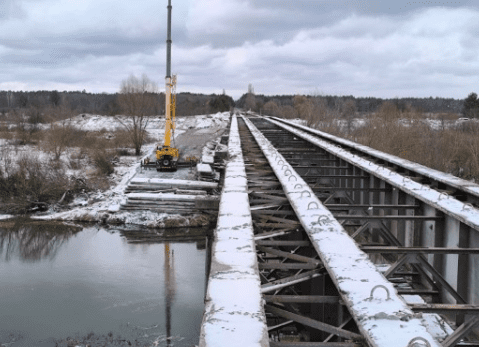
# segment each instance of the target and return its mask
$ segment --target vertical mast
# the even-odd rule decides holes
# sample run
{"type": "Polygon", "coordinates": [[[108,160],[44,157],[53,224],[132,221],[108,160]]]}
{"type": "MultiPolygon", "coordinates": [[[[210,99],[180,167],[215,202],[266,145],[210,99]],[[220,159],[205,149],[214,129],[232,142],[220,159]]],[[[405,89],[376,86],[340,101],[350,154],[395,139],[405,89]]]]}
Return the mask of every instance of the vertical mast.
{"type": "Polygon", "coordinates": [[[166,40],[167,45],[166,70],[166,78],[171,77],[171,46],[172,42],[171,37],[171,17],[172,9],[171,0],[168,0],[168,5],[167,7],[168,11],[167,38],[167,42],[166,40]]]}
{"type": "Polygon", "coordinates": [[[165,125],[164,146],[170,146],[171,140],[173,135],[172,131],[174,128],[172,117],[173,112],[172,97],[172,90],[174,86],[175,81],[171,77],[171,46],[172,42],[171,37],[171,17],[172,9],[171,0],[168,0],[168,7],[167,5],[168,13],[167,36],[167,40],[166,42],[167,46],[166,53],[167,51],[166,64],[165,91],[165,125]]]}

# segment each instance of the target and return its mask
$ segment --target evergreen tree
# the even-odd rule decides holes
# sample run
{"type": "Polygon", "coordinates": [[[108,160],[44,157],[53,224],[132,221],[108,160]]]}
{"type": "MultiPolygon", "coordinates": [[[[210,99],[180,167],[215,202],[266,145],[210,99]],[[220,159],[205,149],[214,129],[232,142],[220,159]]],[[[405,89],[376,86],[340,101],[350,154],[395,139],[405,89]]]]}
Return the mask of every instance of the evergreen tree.
{"type": "Polygon", "coordinates": [[[59,92],[56,90],[55,90],[50,93],[50,100],[53,106],[58,106],[60,104],[60,100],[61,100],[59,92]]]}
{"type": "Polygon", "coordinates": [[[473,92],[468,95],[468,96],[464,101],[462,112],[464,116],[469,117],[479,117],[479,102],[477,94],[473,92]]]}

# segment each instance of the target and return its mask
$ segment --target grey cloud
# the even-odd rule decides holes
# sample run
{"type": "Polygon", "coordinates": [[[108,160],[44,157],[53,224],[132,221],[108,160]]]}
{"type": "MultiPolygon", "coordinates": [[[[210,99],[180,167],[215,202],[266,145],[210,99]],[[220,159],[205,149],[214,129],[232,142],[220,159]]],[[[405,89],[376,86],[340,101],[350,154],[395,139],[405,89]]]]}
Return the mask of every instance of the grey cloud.
{"type": "Polygon", "coordinates": [[[35,66],[39,65],[43,66],[47,65],[52,67],[56,67],[70,64],[74,62],[80,61],[87,56],[91,55],[100,57],[106,55],[129,55],[139,50],[152,51],[152,49],[145,50],[143,46],[149,46],[148,44],[135,42],[131,42],[117,38],[102,42],[95,43],[91,41],[87,43],[79,41],[74,42],[70,41],[66,42],[59,42],[57,41],[53,44],[44,46],[40,49],[32,48],[31,50],[23,49],[16,49],[14,53],[6,53],[0,56],[3,64],[9,64],[21,66],[35,66]]]}
{"type": "Polygon", "coordinates": [[[0,3],[0,21],[4,21],[8,19],[12,19],[25,18],[26,15],[25,12],[19,4],[14,0],[2,0],[0,3]]]}
{"type": "MultiPolygon", "coordinates": [[[[239,45],[245,41],[255,43],[264,40],[273,40],[278,43],[284,43],[291,39],[297,31],[302,30],[325,28],[337,25],[337,34],[360,36],[365,32],[371,33],[370,27],[374,28],[375,22],[374,17],[381,16],[388,16],[392,23],[396,20],[407,20],[419,12],[431,7],[430,2],[389,1],[335,0],[303,0],[293,1],[271,0],[251,0],[241,2],[249,5],[247,15],[237,16],[231,13],[217,17],[211,14],[209,26],[190,26],[188,33],[191,40],[200,44],[208,42],[214,47],[231,47],[239,45]],[[353,14],[364,17],[363,27],[356,26],[352,31],[338,22],[353,14]],[[214,25],[223,24],[214,31],[214,25]]],[[[432,7],[441,8],[457,8],[463,6],[462,2],[449,3],[445,2],[437,2],[432,7]]],[[[396,28],[392,24],[385,29],[384,25],[376,30],[376,35],[383,36],[396,28]]],[[[190,13],[192,17],[198,14],[190,13]]]]}
{"type": "Polygon", "coordinates": [[[190,9],[189,20],[187,24],[189,37],[200,44],[208,42],[215,47],[232,47],[248,41],[253,43],[268,39],[281,43],[290,40],[298,30],[316,28],[332,24],[347,14],[349,10],[337,5],[334,1],[264,1],[254,0],[248,1],[230,0],[225,2],[232,6],[232,10],[217,14],[213,11],[209,12],[203,8],[194,6],[190,9]],[[205,17],[209,18],[203,25],[196,22],[205,17]],[[241,9],[240,13],[234,12],[237,7],[241,9]]]}
{"type": "MultiPolygon", "coordinates": [[[[248,83],[253,83],[257,93],[274,94],[309,93],[314,90],[332,94],[392,97],[396,96],[439,95],[459,97],[471,91],[462,91],[472,84],[479,65],[477,24],[454,18],[476,18],[478,12],[471,8],[436,8],[437,12],[418,7],[405,10],[392,9],[402,1],[336,1],[306,0],[290,1],[268,0],[174,0],[173,5],[173,72],[178,73],[178,91],[220,92],[224,88],[236,98],[247,90],[248,83]],[[450,22],[436,26],[436,15],[450,22]],[[464,86],[458,87],[459,80],[464,86]]],[[[162,85],[164,73],[166,29],[166,6],[145,0],[141,6],[148,14],[135,8],[135,15],[125,14],[118,19],[114,15],[98,13],[92,18],[84,15],[73,16],[70,23],[50,21],[12,20],[12,10],[0,23],[0,87],[14,83],[34,89],[51,88],[117,92],[120,81],[132,73],[139,75],[145,73],[162,85]]],[[[95,0],[103,11],[110,0],[95,0]]],[[[62,9],[68,11],[68,1],[62,1],[62,9]]],[[[19,1],[1,0],[16,5],[19,1]]],[[[42,4],[44,0],[30,3],[42,4]]]]}

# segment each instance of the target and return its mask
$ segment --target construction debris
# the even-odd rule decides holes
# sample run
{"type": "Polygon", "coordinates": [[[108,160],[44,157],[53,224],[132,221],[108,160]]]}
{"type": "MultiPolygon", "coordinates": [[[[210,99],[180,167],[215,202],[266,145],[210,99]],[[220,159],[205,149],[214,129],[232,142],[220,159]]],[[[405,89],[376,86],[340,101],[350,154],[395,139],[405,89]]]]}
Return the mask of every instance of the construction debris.
{"type": "Polygon", "coordinates": [[[201,163],[197,165],[197,171],[198,179],[201,181],[215,181],[217,176],[215,171],[212,168],[210,164],[201,163]]]}

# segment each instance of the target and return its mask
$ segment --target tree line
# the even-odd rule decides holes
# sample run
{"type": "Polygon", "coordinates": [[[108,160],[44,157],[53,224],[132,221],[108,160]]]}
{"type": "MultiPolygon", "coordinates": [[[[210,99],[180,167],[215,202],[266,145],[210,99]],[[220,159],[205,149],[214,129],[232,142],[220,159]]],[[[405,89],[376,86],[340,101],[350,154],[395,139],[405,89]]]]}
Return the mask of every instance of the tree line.
{"type": "MultiPolygon", "coordinates": [[[[326,95],[320,95],[318,96],[303,96],[315,104],[322,104],[331,109],[339,108],[344,104],[349,102],[349,104],[354,103],[356,112],[361,113],[367,113],[376,112],[383,103],[387,102],[396,106],[398,110],[403,111],[409,108],[413,108],[420,112],[442,113],[460,113],[465,114],[466,110],[464,108],[465,100],[449,98],[432,97],[426,98],[412,98],[414,97],[386,99],[371,97],[338,96],[326,95]]],[[[258,112],[265,112],[265,107],[270,109],[275,107],[286,109],[286,112],[293,109],[295,104],[295,95],[277,95],[273,96],[255,95],[252,93],[245,93],[236,103],[236,107],[247,109],[258,112]]],[[[476,102],[476,109],[479,110],[479,101],[476,102]]],[[[475,96],[475,100],[477,100],[477,94],[473,93],[475,96]]]]}
{"type": "MultiPolygon", "coordinates": [[[[38,108],[64,106],[78,113],[87,113],[107,115],[116,115],[121,113],[121,108],[118,101],[121,93],[89,93],[85,91],[4,91],[0,91],[0,113],[5,113],[12,109],[38,108]]],[[[411,97],[387,99],[371,97],[337,96],[329,95],[303,96],[316,104],[323,104],[329,108],[334,109],[347,102],[354,102],[356,112],[360,114],[376,112],[384,102],[394,104],[401,112],[411,107],[420,112],[443,113],[459,113],[467,117],[479,117],[479,101],[477,93],[470,93],[466,99],[440,98],[442,97],[416,98],[411,97]]],[[[244,94],[235,102],[231,96],[212,94],[208,95],[185,92],[177,94],[177,115],[186,116],[201,114],[207,114],[228,111],[234,106],[259,112],[264,111],[265,104],[270,107],[275,105],[286,110],[294,107],[294,95],[255,95],[254,92],[244,94]]],[[[164,93],[155,92],[157,114],[163,114],[165,99],[164,93]]]]}
{"type": "MultiPolygon", "coordinates": [[[[6,113],[10,110],[15,109],[24,109],[31,108],[40,109],[48,107],[52,107],[65,106],[77,113],[86,113],[108,115],[114,116],[121,113],[121,108],[119,102],[119,97],[122,93],[87,93],[85,90],[81,91],[43,91],[0,91],[0,113],[6,113]]],[[[200,114],[206,114],[229,111],[235,104],[233,98],[227,95],[222,95],[210,94],[210,95],[190,93],[177,93],[177,116],[188,116],[200,114]]],[[[154,94],[156,101],[156,114],[161,115],[164,111],[165,97],[164,93],[155,92],[154,94]]]]}

